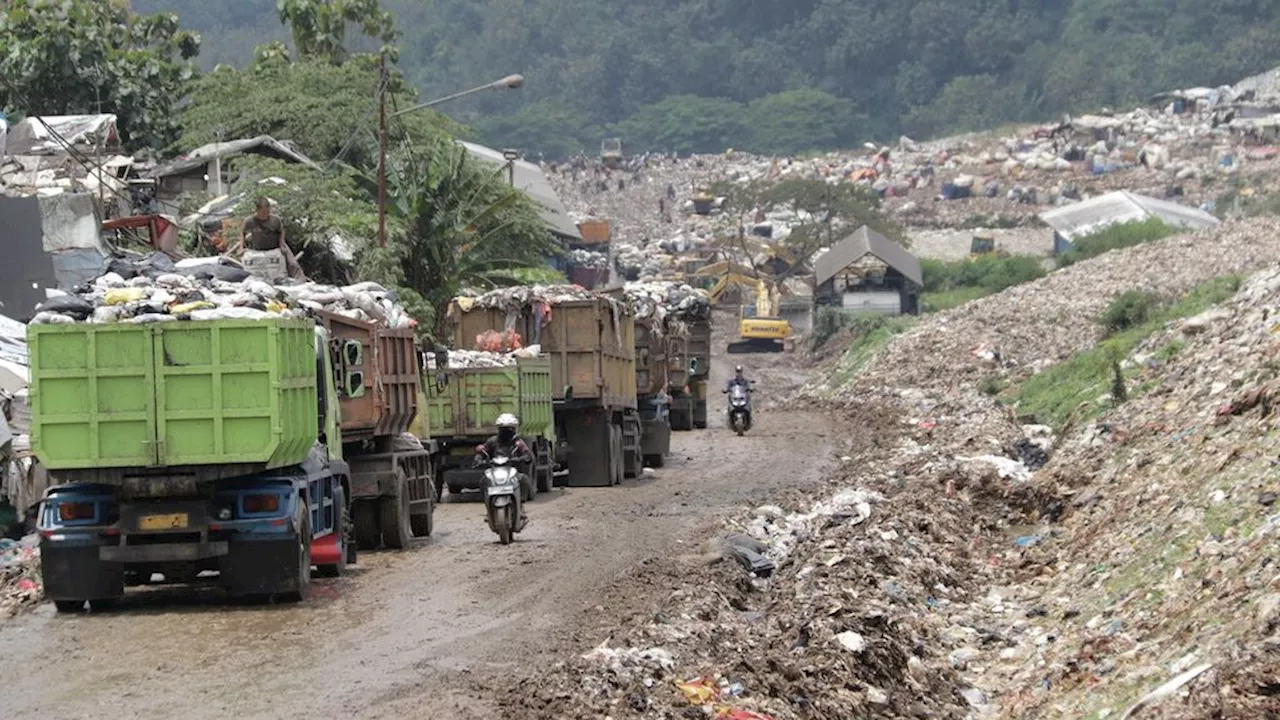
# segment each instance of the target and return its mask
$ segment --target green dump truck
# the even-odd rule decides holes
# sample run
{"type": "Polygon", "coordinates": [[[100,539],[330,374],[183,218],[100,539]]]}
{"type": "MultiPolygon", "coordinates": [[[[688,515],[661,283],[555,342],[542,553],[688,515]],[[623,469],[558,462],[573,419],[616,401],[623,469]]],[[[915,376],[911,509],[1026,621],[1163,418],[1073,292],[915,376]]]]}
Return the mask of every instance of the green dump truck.
{"type": "Polygon", "coordinates": [[[321,324],[301,319],[225,320],[134,324],[33,325],[29,328],[32,449],[56,484],[47,491],[38,512],[45,592],[63,612],[110,604],[122,596],[126,585],[150,582],[158,573],[168,582],[187,582],[210,570],[231,593],[301,599],[307,596],[313,565],[322,575],[338,575],[356,558],[348,510],[357,479],[351,469],[360,446],[345,456],[342,412],[344,395],[358,394],[363,377],[335,374],[334,356],[340,352],[357,361],[351,341],[336,340],[321,324]]]}
{"type": "Polygon", "coordinates": [[[455,301],[449,315],[454,319],[454,347],[465,349],[473,347],[478,336],[488,331],[515,330],[527,345],[539,345],[542,355],[550,359],[554,411],[557,461],[568,470],[567,483],[572,486],[606,486],[620,484],[624,477],[636,477],[642,470],[640,419],[637,410],[634,323],[624,305],[600,296],[562,301],[510,311],[492,307],[476,307],[460,299],[455,301]]]}
{"type": "MultiPolygon", "coordinates": [[[[533,452],[534,460],[531,474],[536,492],[549,492],[554,484],[554,459],[555,427],[553,406],[551,362],[548,358],[527,358],[505,367],[456,368],[436,365],[429,368],[433,377],[427,378],[425,424],[417,431],[423,435],[429,434],[438,449],[435,461],[437,497],[447,485],[451,494],[480,489],[483,483],[483,470],[472,467],[476,446],[497,433],[496,420],[501,414],[512,413],[520,420],[519,433],[533,452]]],[[[443,352],[436,358],[448,358],[443,352]]]]}

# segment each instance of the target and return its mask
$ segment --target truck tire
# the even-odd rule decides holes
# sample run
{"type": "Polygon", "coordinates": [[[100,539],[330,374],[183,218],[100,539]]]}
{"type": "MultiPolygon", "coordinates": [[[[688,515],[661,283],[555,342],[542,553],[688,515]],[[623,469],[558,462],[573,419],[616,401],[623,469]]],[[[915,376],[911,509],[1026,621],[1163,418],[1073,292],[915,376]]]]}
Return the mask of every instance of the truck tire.
{"type": "Polygon", "coordinates": [[[303,602],[309,597],[312,565],[310,552],[311,538],[310,516],[308,505],[305,500],[300,499],[298,509],[299,521],[295,524],[299,528],[298,537],[296,581],[297,589],[282,594],[281,598],[286,602],[294,603],[303,602]]]}
{"type": "Polygon", "coordinates": [[[109,611],[115,608],[117,604],[117,598],[104,598],[102,599],[94,599],[88,601],[90,610],[93,612],[104,612],[109,611]]]}
{"type": "Polygon", "coordinates": [[[540,439],[537,444],[537,453],[535,465],[536,491],[540,493],[549,492],[553,489],[553,474],[551,452],[548,444],[545,439],[540,439]]]}
{"type": "Polygon", "coordinates": [[[65,614],[79,613],[84,610],[85,600],[55,600],[54,602],[57,612],[65,614]]]}
{"type": "Polygon", "coordinates": [[[431,511],[433,512],[414,515],[410,516],[412,533],[414,537],[430,537],[434,528],[434,504],[431,511]]]}
{"type": "Polygon", "coordinates": [[[625,472],[625,460],[623,454],[623,447],[622,428],[617,425],[612,425],[610,431],[610,459],[611,485],[621,485],[623,481],[625,472]]]}
{"type": "Polygon", "coordinates": [[[381,536],[378,507],[374,500],[361,500],[353,503],[353,510],[354,530],[356,545],[360,550],[373,550],[378,547],[381,536]]]}
{"type": "Polygon", "coordinates": [[[660,454],[652,454],[644,456],[644,463],[648,466],[654,468],[660,468],[664,466],[665,462],[665,457],[660,454]]]}
{"type": "Polygon", "coordinates": [[[408,545],[413,536],[411,521],[411,502],[405,476],[402,470],[397,467],[397,489],[394,496],[379,498],[379,511],[383,542],[386,547],[393,549],[403,549],[408,545]]]}

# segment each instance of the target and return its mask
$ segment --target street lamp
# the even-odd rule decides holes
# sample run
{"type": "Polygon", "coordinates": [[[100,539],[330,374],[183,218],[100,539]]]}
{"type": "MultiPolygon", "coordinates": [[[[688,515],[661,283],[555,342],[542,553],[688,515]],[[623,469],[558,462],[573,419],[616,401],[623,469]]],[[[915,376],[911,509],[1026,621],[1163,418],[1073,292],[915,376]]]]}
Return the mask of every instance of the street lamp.
{"type": "Polygon", "coordinates": [[[397,111],[389,117],[396,117],[411,112],[430,107],[452,100],[487,90],[520,89],[524,83],[523,75],[513,74],[490,83],[457,93],[397,111]]]}
{"type": "Polygon", "coordinates": [[[520,89],[525,82],[521,74],[512,74],[487,84],[397,111],[389,116],[386,112],[386,69],[385,56],[380,61],[380,83],[379,106],[380,124],[378,182],[378,237],[380,247],[386,247],[386,219],[385,215],[386,193],[386,173],[387,119],[440,104],[486,90],[520,89]]]}

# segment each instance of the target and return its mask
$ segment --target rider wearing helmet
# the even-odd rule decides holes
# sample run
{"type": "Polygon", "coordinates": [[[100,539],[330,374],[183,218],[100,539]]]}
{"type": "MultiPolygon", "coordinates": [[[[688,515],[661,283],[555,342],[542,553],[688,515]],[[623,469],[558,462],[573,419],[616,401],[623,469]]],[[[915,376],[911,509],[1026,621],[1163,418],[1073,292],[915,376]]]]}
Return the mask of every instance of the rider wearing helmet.
{"type": "Polygon", "coordinates": [[[735,376],[727,382],[724,392],[727,392],[736,385],[741,385],[750,390],[751,381],[747,380],[742,365],[735,366],[735,376]]]}
{"type": "Polygon", "coordinates": [[[533,456],[525,441],[518,436],[519,419],[511,413],[502,413],[495,422],[498,429],[498,433],[476,448],[477,453],[476,464],[481,464],[487,459],[497,455],[506,455],[520,473],[522,484],[525,488],[525,497],[533,497],[533,493],[531,475],[533,456]]]}
{"type": "Polygon", "coordinates": [[[483,444],[477,448],[478,453],[490,457],[496,455],[505,455],[515,462],[523,463],[531,459],[531,454],[527,446],[517,434],[519,425],[518,417],[510,413],[502,413],[495,422],[499,432],[490,438],[483,444]]]}

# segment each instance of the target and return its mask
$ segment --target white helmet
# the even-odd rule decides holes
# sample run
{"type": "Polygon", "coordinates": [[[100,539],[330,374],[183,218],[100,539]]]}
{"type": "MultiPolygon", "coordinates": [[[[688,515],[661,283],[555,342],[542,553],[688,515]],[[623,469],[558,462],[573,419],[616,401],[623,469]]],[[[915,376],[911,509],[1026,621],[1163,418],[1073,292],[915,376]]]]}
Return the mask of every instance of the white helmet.
{"type": "Polygon", "coordinates": [[[516,416],[510,413],[502,413],[496,420],[496,426],[500,428],[508,427],[513,428],[518,428],[519,422],[516,416]]]}

